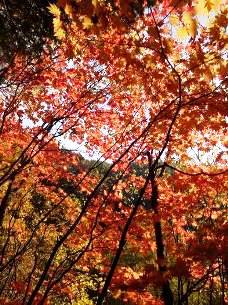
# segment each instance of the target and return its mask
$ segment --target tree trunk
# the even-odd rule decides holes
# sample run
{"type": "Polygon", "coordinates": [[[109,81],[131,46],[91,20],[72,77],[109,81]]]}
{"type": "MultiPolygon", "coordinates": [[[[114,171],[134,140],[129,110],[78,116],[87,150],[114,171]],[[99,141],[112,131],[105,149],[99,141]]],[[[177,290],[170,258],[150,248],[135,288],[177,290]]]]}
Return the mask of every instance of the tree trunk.
{"type": "MultiPolygon", "coordinates": [[[[162,231],[161,222],[160,220],[157,220],[154,223],[154,227],[156,242],[157,254],[157,258],[159,270],[163,278],[165,272],[167,269],[165,262],[164,247],[162,231]]],[[[165,278],[162,287],[162,294],[164,302],[165,305],[173,305],[173,294],[168,280],[166,279],[165,278]]],[[[159,213],[158,212],[156,207],[155,212],[155,216],[159,219],[159,213]]]]}
{"type": "Polygon", "coordinates": [[[167,269],[165,261],[164,246],[162,230],[162,227],[159,213],[158,204],[159,206],[158,195],[159,197],[158,188],[155,179],[155,175],[152,175],[151,180],[151,186],[152,190],[151,199],[151,207],[153,208],[155,217],[154,224],[155,237],[156,241],[157,257],[158,268],[163,279],[164,280],[162,286],[162,295],[164,302],[165,305],[173,305],[173,294],[168,280],[164,278],[164,273],[165,273],[167,269]]]}
{"type": "Polygon", "coordinates": [[[11,179],[9,183],[5,194],[1,202],[0,207],[0,228],[1,228],[3,223],[5,212],[7,208],[9,199],[11,192],[13,181],[15,179],[11,179]]]}

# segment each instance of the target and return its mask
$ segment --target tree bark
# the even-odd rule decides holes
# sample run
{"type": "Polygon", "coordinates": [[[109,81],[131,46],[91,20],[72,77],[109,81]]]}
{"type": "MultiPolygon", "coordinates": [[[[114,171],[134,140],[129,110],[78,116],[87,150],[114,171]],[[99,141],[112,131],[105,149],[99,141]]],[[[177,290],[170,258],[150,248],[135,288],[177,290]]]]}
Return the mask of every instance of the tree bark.
{"type": "Polygon", "coordinates": [[[165,273],[167,269],[165,261],[165,257],[164,250],[165,250],[164,245],[161,222],[158,207],[159,204],[158,199],[158,188],[156,183],[154,179],[154,177],[152,177],[151,182],[152,192],[151,197],[152,205],[154,212],[155,216],[154,227],[155,236],[157,253],[157,261],[159,270],[161,275],[164,280],[162,286],[162,295],[164,302],[165,305],[173,305],[173,294],[168,280],[164,278],[164,273],[165,273]]]}
{"type": "Polygon", "coordinates": [[[10,195],[11,194],[12,186],[14,179],[11,179],[9,183],[5,194],[1,202],[0,207],[0,228],[1,228],[3,223],[5,212],[7,208],[10,195]]]}

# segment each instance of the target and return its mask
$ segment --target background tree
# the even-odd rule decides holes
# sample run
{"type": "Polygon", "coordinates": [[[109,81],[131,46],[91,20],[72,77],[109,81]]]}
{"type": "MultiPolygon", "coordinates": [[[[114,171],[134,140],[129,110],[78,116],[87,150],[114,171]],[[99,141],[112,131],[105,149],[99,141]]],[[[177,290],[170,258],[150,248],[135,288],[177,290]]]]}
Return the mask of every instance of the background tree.
{"type": "Polygon", "coordinates": [[[44,44],[47,42],[47,39],[53,39],[52,19],[47,7],[50,3],[54,3],[56,1],[47,1],[43,0],[31,1],[27,0],[19,1],[11,0],[7,1],[1,0],[0,3],[0,72],[2,78],[9,65],[13,63],[15,57],[19,54],[30,58],[39,57],[42,53],[44,44]]]}

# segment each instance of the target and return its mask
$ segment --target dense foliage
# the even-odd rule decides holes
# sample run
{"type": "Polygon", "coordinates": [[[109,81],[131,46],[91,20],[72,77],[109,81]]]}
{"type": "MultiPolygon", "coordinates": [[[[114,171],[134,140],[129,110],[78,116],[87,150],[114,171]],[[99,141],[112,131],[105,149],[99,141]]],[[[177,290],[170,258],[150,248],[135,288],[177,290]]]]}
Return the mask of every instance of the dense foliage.
{"type": "Polygon", "coordinates": [[[0,77],[3,77],[8,67],[14,60],[18,54],[23,54],[23,56],[32,58],[40,56],[43,50],[43,46],[48,39],[54,39],[54,32],[52,26],[52,17],[50,13],[47,9],[48,5],[57,1],[37,0],[19,0],[21,1],[13,0],[1,0],[0,3],[0,77]]]}
{"type": "Polygon", "coordinates": [[[22,26],[28,7],[11,1],[18,8],[10,15],[20,23],[14,25],[16,37],[22,36],[23,48],[17,50],[7,33],[12,31],[10,18],[3,36],[8,37],[1,44],[2,55],[10,45],[10,61],[6,58],[1,62],[8,63],[0,84],[0,272],[0,303],[4,305],[99,305],[103,304],[124,305],[225,305],[228,262],[225,238],[227,231],[226,217],[227,173],[227,111],[225,55],[226,43],[227,9],[223,1],[213,0],[173,1],[148,1],[61,0],[50,3],[34,1],[29,13],[44,12],[32,23],[31,32],[24,32],[22,26]],[[47,38],[52,30],[49,20],[51,13],[56,40],[47,38]]]}

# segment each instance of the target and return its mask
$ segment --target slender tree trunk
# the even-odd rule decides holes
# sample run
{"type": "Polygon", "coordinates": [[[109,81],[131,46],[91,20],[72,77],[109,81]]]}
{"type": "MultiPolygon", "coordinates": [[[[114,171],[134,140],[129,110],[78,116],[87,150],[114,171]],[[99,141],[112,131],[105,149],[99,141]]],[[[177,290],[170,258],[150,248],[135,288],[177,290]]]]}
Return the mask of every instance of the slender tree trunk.
{"type": "Polygon", "coordinates": [[[213,305],[213,289],[214,285],[213,276],[210,281],[210,285],[209,300],[209,305],[213,305]]]}
{"type": "MultiPolygon", "coordinates": [[[[163,239],[161,222],[159,218],[159,213],[156,206],[155,211],[156,219],[154,223],[154,227],[156,243],[157,251],[157,258],[159,270],[162,276],[164,276],[164,274],[167,269],[165,262],[164,248],[164,244],[163,239]]],[[[168,280],[166,279],[165,278],[162,287],[162,294],[165,305],[173,305],[173,294],[168,280]]]]}
{"type": "MultiPolygon", "coordinates": [[[[167,269],[165,260],[164,245],[162,230],[161,219],[160,221],[159,204],[159,196],[158,187],[155,179],[156,177],[156,168],[155,170],[158,160],[158,159],[153,162],[152,156],[150,152],[148,152],[147,155],[148,159],[149,169],[151,188],[151,208],[154,212],[154,228],[156,244],[157,254],[157,262],[159,271],[163,279],[162,290],[162,296],[165,305],[173,305],[173,295],[168,279],[165,279],[164,274],[165,273],[167,269]]],[[[164,167],[158,176],[162,177],[164,171],[164,167]]]]}
{"type": "Polygon", "coordinates": [[[5,214],[6,208],[7,210],[8,203],[12,188],[12,186],[14,179],[11,179],[9,183],[5,194],[1,202],[0,207],[0,229],[2,226],[5,214]]]}
{"type": "MultiPolygon", "coordinates": [[[[164,273],[165,273],[167,269],[165,261],[164,244],[162,231],[162,227],[160,218],[159,209],[159,202],[158,198],[159,196],[157,184],[155,180],[155,175],[152,171],[151,176],[151,207],[154,211],[155,218],[154,223],[154,228],[156,244],[157,254],[157,262],[160,273],[164,281],[163,280],[162,289],[162,295],[164,302],[165,305],[173,305],[173,294],[168,280],[164,278],[164,273]]],[[[151,158],[152,157],[148,156],[150,165],[152,163],[151,158]]]]}
{"type": "Polygon", "coordinates": [[[220,274],[221,288],[221,305],[225,305],[225,275],[224,270],[225,272],[224,268],[225,270],[224,266],[225,268],[225,262],[222,258],[222,261],[220,265],[219,272],[220,270],[220,274]]]}
{"type": "Polygon", "coordinates": [[[104,301],[107,294],[108,288],[109,287],[120,257],[124,247],[126,243],[126,237],[131,224],[133,219],[136,214],[139,207],[147,186],[149,182],[149,176],[148,176],[143,187],[140,192],[137,202],[136,202],[126,223],[122,232],[118,248],[117,248],[115,256],[112,262],[111,267],[107,276],[102,290],[101,293],[98,298],[96,305],[102,305],[104,301]]]}
{"type": "Polygon", "coordinates": [[[178,296],[177,303],[178,305],[182,305],[182,301],[180,300],[182,300],[183,292],[183,284],[181,276],[178,276],[178,293],[176,294],[178,294],[177,298],[178,296]]]}

